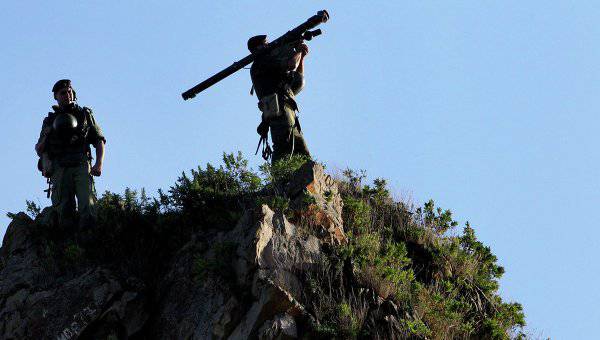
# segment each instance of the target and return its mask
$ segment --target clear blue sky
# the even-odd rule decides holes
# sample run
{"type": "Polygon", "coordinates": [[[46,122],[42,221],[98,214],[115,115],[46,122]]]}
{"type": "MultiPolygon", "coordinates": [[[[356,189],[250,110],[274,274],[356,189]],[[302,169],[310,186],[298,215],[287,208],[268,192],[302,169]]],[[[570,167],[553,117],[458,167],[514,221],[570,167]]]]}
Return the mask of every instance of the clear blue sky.
{"type": "Polygon", "coordinates": [[[96,182],[98,191],[145,187],[150,193],[172,184],[180,173],[205,162],[219,163],[222,151],[242,150],[256,168],[262,159],[253,155],[258,139],[254,129],[259,121],[255,98],[251,97],[248,70],[242,70],[187,103],[179,93],[247,54],[246,38],[264,32],[276,37],[326,6],[332,19],[323,27],[324,35],[311,42],[306,64],[307,87],[299,97],[302,124],[310,150],[331,169],[365,169],[370,176],[387,178],[395,192],[420,204],[432,197],[442,207],[451,209],[460,222],[470,221],[483,241],[489,245],[507,271],[500,288],[503,298],[523,303],[531,334],[563,339],[589,338],[597,333],[600,269],[597,259],[600,234],[596,213],[600,202],[599,170],[600,90],[600,2],[570,1],[371,2],[357,1],[323,2],[127,1],[4,1],[0,6],[1,65],[0,96],[2,163],[0,174],[0,232],[2,236],[9,222],[4,213],[23,210],[26,198],[47,206],[33,148],[43,119],[53,101],[49,90],[56,79],[72,78],[81,105],[92,106],[108,140],[104,175],[96,182]]]}

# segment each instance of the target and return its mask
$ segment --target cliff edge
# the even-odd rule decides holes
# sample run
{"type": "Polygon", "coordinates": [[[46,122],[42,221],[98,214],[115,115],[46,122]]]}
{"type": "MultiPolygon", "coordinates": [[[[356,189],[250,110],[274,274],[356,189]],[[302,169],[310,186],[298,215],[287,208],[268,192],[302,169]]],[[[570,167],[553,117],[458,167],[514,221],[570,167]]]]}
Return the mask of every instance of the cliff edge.
{"type": "Polygon", "coordinates": [[[224,155],[224,165],[217,168],[210,165],[183,174],[167,193],[160,191],[156,199],[128,189],[122,196],[107,192],[98,200],[99,225],[90,231],[67,226],[51,226],[46,221],[50,209],[14,214],[0,250],[0,339],[312,339],[349,338],[382,339],[514,338],[523,336],[524,316],[519,303],[506,303],[497,295],[499,277],[504,273],[490,249],[477,240],[469,224],[459,236],[452,232],[457,227],[448,210],[437,209],[431,201],[418,208],[392,199],[383,179],[365,186],[364,175],[348,170],[335,179],[326,173],[322,165],[299,158],[262,168],[262,176],[252,172],[240,155],[224,155]]]}

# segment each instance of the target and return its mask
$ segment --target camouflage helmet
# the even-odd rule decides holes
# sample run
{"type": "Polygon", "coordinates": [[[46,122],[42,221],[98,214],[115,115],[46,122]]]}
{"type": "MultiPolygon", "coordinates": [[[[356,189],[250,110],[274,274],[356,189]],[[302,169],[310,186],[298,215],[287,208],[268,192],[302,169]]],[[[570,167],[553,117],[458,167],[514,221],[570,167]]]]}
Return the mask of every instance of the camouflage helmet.
{"type": "Polygon", "coordinates": [[[253,51],[256,47],[265,43],[267,39],[267,35],[257,35],[248,39],[247,46],[250,51],[253,51]]]}

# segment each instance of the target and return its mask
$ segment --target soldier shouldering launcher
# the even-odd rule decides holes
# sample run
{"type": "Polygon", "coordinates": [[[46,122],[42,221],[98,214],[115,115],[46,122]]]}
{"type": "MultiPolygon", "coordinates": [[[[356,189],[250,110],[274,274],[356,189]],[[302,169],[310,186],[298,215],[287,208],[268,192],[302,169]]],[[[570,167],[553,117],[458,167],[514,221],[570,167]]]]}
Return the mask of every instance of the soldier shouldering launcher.
{"type": "Polygon", "coordinates": [[[304,58],[308,53],[308,47],[302,42],[311,40],[322,33],[320,29],[313,29],[319,25],[329,20],[329,13],[325,10],[321,10],[304,22],[268,44],[265,34],[253,37],[248,40],[248,48],[252,53],[182,93],[183,100],[188,100],[252,62],[251,75],[253,87],[259,99],[259,108],[262,112],[262,119],[257,131],[261,137],[257,150],[263,145],[263,158],[267,159],[272,156],[272,163],[288,155],[298,154],[310,157],[297,116],[298,108],[295,97],[302,89],[304,85],[304,58]],[[270,128],[274,149],[273,151],[268,144],[268,132],[270,128]]]}
{"type": "Polygon", "coordinates": [[[75,217],[76,197],[79,214],[79,226],[85,228],[93,226],[96,220],[95,204],[96,200],[93,176],[100,176],[102,172],[105,144],[106,140],[90,109],[86,107],[80,107],[76,102],[76,94],[69,79],[65,79],[57,81],[52,89],[57,105],[52,106],[53,112],[49,112],[47,117],[43,120],[42,130],[35,149],[40,159],[38,166],[44,177],[48,178],[52,188],[51,200],[54,213],[60,225],[68,225],[73,223],[75,217]],[[95,164],[91,167],[91,155],[90,145],[95,146],[95,164]]]}
{"type": "MultiPolygon", "coordinates": [[[[252,65],[250,72],[254,90],[259,100],[258,106],[262,113],[262,120],[257,129],[262,141],[266,142],[269,129],[271,130],[271,138],[273,143],[272,162],[293,154],[303,155],[311,157],[303,137],[299,121],[297,116],[298,108],[295,97],[304,88],[304,59],[308,52],[308,47],[305,43],[289,44],[278,47],[267,53],[258,53],[269,46],[265,35],[253,36],[248,40],[248,49],[257,56],[252,65]]],[[[269,150],[266,155],[263,151],[263,157],[268,156],[269,150]]]]}

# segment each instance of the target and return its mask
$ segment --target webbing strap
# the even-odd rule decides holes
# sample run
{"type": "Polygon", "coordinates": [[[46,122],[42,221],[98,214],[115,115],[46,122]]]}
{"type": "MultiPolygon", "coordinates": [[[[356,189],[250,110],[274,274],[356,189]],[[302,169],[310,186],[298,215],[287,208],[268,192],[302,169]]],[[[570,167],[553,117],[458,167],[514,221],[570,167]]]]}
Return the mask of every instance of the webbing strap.
{"type": "Polygon", "coordinates": [[[261,136],[259,140],[255,154],[256,155],[262,143],[262,158],[266,161],[267,161],[271,158],[272,154],[272,150],[269,144],[267,136],[261,136]]]}

